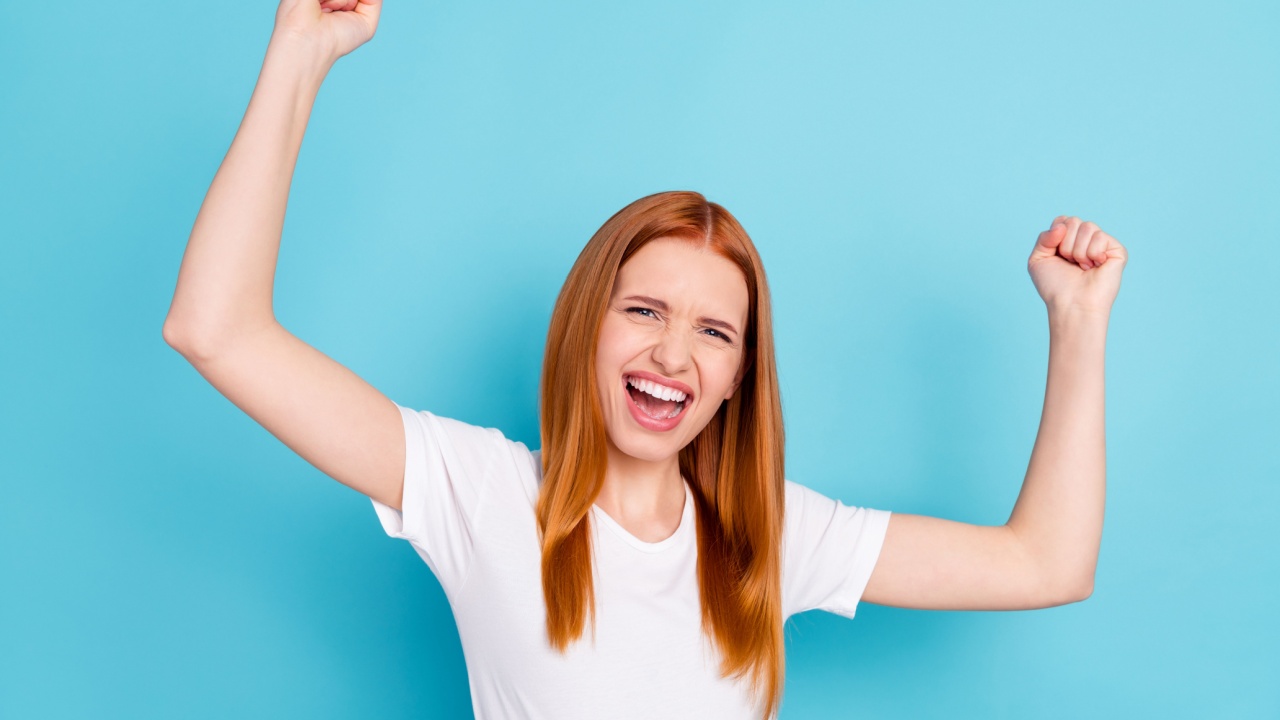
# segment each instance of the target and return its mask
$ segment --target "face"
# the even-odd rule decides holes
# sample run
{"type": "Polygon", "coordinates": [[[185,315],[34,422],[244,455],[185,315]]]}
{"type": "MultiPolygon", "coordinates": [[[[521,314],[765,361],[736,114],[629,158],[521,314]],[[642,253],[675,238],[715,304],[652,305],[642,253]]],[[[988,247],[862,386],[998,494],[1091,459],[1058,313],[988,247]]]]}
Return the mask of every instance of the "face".
{"type": "Polygon", "coordinates": [[[736,265],[712,251],[682,240],[658,239],[647,244],[620,268],[600,330],[596,359],[596,381],[611,451],[620,452],[637,460],[669,461],[705,427],[741,383],[749,297],[745,279],[736,265]]]}

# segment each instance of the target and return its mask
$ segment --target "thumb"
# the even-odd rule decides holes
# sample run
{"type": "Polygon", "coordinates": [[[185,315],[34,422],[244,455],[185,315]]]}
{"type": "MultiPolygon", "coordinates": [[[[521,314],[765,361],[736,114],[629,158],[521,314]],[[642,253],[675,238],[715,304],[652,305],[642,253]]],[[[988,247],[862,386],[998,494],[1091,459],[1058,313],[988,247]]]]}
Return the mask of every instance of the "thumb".
{"type": "Polygon", "coordinates": [[[1049,257],[1054,256],[1058,247],[1066,237],[1066,223],[1057,222],[1050,228],[1040,233],[1030,259],[1031,263],[1049,257]]]}

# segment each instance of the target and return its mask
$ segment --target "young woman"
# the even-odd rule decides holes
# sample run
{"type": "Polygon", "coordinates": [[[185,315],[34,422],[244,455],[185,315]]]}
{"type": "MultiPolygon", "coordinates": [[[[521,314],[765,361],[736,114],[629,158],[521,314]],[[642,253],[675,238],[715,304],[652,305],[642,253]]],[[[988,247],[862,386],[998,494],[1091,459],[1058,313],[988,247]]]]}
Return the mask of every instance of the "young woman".
{"type": "Polygon", "coordinates": [[[386,533],[409,540],[442,584],[458,622],[477,717],[596,718],[767,718],[778,711],[784,673],[783,623],[793,613],[817,608],[852,617],[859,600],[902,607],[948,609],[1028,609],[1084,600],[1091,592],[1103,519],[1105,470],[1103,366],[1106,328],[1127,255],[1122,246],[1092,223],[1060,216],[1036,240],[1027,267],[1049,313],[1051,345],[1044,412],[1024,485],[1006,525],[991,527],[845,505],[784,478],[783,433],[765,272],[746,232],[725,209],[690,191],[643,197],[615,214],[593,236],[571,270],[553,311],[543,368],[540,451],[533,452],[499,433],[397,405],[343,367],[291,335],[272,316],[272,285],[290,180],[313,100],[331,64],[373,36],[381,9],[377,0],[282,0],[261,74],[242,124],[200,210],[183,261],[164,337],[228,398],[322,472],[370,497],[386,533]]]}

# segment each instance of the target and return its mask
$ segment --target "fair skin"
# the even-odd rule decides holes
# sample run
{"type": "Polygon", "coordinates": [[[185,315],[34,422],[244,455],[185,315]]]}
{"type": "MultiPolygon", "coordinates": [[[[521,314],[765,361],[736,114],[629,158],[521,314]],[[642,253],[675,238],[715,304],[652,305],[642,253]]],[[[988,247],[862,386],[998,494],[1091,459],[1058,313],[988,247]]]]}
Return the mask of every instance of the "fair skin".
{"type": "MultiPolygon", "coordinates": [[[[223,395],[323,473],[397,510],[401,507],[406,447],[401,417],[393,402],[358,376],[290,333],[275,318],[272,305],[274,275],[292,173],[317,91],[334,62],[374,36],[381,0],[282,0],[261,72],[246,114],[200,208],[184,256],[163,336],[223,395]]],[[[1114,238],[1076,217],[1060,217],[1036,240],[1027,268],[1048,312],[1050,347],[1044,411],[1020,494],[1006,525],[982,526],[895,512],[863,600],[902,607],[948,609],[1025,609],[1082,600],[1090,594],[1100,545],[1105,490],[1104,355],[1107,324],[1128,254],[1114,238]]],[[[670,535],[678,523],[684,497],[675,454],[702,428],[741,380],[741,339],[747,314],[745,281],[730,262],[683,242],[658,240],[641,250],[622,269],[600,333],[596,372],[609,439],[609,470],[597,504],[640,538],[654,542],[670,535]],[[691,398],[676,418],[666,418],[662,401],[639,399],[658,418],[635,415],[622,379],[634,374],[681,385],[691,398]]]]}
{"type": "Polygon", "coordinates": [[[1028,261],[1028,272],[1047,309],[1050,332],[1049,368],[1041,422],[1022,487],[1008,522],[999,526],[980,526],[925,516],[896,513],[892,516],[880,557],[862,597],[870,603],[922,609],[1012,610],[1054,606],[1085,599],[1092,593],[1103,523],[1105,489],[1104,366],[1105,340],[1109,317],[1127,258],[1127,250],[1095,224],[1073,216],[1059,216],[1037,239],[1028,261]]]}
{"type": "MultiPolygon", "coordinates": [[[[1094,224],[1061,215],[1038,238],[1027,266],[1050,316],[1050,374],[1041,426],[1022,490],[1007,524],[984,526],[907,513],[892,514],[881,554],[862,598],[872,603],[926,609],[1031,609],[1081,600],[1090,595],[1101,534],[1105,471],[1101,376],[1106,323],[1126,257],[1123,247],[1094,224]]],[[[598,505],[640,539],[656,543],[678,528],[684,495],[676,454],[702,429],[742,379],[741,334],[707,325],[707,319],[728,318],[733,329],[744,329],[748,310],[747,285],[735,265],[711,252],[682,241],[660,239],[645,246],[621,269],[598,340],[596,373],[610,443],[609,468],[598,505]],[[674,429],[657,431],[643,426],[627,408],[623,376],[638,369],[694,391],[687,415],[674,429]]]]}
{"type": "Polygon", "coordinates": [[[657,239],[645,245],[621,267],[599,333],[595,371],[608,440],[608,461],[603,487],[595,503],[640,540],[655,542],[671,535],[679,525],[685,494],[678,464],[678,451],[691,442],[735,390],[742,377],[743,341],[749,302],[747,286],[737,265],[713,252],[683,240],[657,239]],[[632,396],[623,379],[632,373],[645,373],[649,381],[691,390],[672,429],[648,428],[629,408],[632,396]]]}

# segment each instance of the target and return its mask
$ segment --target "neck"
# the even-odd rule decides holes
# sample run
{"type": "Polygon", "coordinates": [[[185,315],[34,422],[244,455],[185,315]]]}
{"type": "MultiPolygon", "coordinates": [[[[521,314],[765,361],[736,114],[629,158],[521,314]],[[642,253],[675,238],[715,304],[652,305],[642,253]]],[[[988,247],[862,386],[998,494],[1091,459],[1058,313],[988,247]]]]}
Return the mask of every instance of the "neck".
{"type": "Polygon", "coordinates": [[[609,441],[608,462],[602,489],[595,503],[615,518],[626,517],[652,517],[668,515],[674,507],[677,518],[685,500],[685,488],[679,467],[678,454],[659,461],[643,460],[624,454],[609,441]]]}

